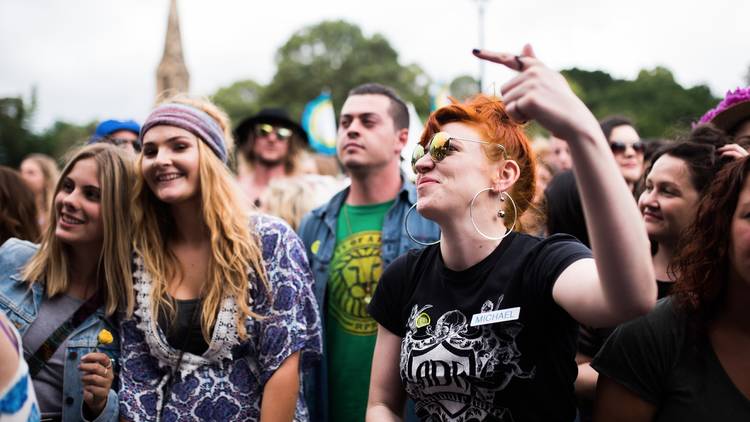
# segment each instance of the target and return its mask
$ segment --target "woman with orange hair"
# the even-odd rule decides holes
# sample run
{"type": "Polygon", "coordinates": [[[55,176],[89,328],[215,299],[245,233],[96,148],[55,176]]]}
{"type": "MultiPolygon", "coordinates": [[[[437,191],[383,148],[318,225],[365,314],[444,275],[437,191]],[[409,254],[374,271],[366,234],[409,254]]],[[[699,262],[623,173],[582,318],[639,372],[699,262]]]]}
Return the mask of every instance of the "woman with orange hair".
{"type": "Polygon", "coordinates": [[[598,326],[614,325],[649,311],[655,301],[656,293],[647,237],[637,209],[595,118],[570,89],[562,76],[544,66],[526,45],[522,56],[474,51],[477,56],[522,72],[502,88],[503,101],[480,95],[466,103],[449,105],[432,113],[413,158],[418,193],[417,212],[439,224],[442,234],[440,243],[401,256],[385,270],[368,310],[379,324],[373,361],[367,421],[401,420],[406,394],[415,402],[417,415],[424,420],[571,421],[577,416],[574,392],[577,323],[598,326]],[[589,228],[593,253],[570,236],[558,235],[543,239],[520,233],[518,219],[534,196],[534,158],[521,122],[532,118],[569,144],[589,228]]]}

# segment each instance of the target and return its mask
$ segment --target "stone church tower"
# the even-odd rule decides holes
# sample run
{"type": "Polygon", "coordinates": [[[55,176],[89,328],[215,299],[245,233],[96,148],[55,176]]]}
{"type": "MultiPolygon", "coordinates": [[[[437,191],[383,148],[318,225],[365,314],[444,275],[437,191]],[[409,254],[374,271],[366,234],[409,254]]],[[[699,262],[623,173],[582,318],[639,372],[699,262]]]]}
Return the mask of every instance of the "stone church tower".
{"type": "Polygon", "coordinates": [[[170,7],[163,56],[158,66],[156,75],[157,97],[161,96],[167,90],[169,94],[186,93],[189,91],[189,73],[184,61],[176,0],[170,0],[170,7]]]}

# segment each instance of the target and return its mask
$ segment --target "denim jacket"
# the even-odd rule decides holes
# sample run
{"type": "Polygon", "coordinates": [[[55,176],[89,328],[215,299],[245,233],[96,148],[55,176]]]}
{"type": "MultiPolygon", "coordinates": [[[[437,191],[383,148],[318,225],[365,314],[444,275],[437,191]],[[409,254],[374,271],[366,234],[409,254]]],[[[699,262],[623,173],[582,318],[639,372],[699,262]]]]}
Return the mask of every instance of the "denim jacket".
{"type": "MultiPolygon", "coordinates": [[[[22,279],[20,273],[22,268],[37,250],[37,245],[29,242],[16,239],[9,239],[0,248],[0,308],[23,336],[35,319],[42,302],[45,298],[43,283],[34,283],[30,289],[29,284],[22,279]]],[[[70,422],[84,420],[82,412],[83,400],[83,387],[79,370],[80,358],[86,354],[94,351],[98,343],[98,334],[103,327],[114,333],[118,332],[114,325],[105,318],[104,310],[100,307],[97,311],[76,328],[68,338],[66,343],[63,382],[62,413],[62,422],[70,422]]],[[[108,396],[106,406],[95,421],[118,421],[118,394],[111,388],[108,396]]],[[[119,353],[119,341],[116,337],[112,344],[98,347],[98,351],[105,353],[116,363],[119,353]]]]}
{"type": "MultiPolygon", "coordinates": [[[[325,301],[327,284],[329,276],[328,266],[332,258],[336,244],[336,231],[338,215],[345,200],[349,193],[349,186],[331,198],[329,202],[307,214],[303,219],[299,228],[299,234],[304,244],[309,262],[314,275],[314,292],[319,308],[324,340],[326,323],[325,301]]],[[[417,200],[416,188],[412,183],[408,182],[402,174],[402,185],[393,204],[384,217],[381,240],[381,259],[385,269],[395,258],[411,249],[423,247],[411,240],[404,230],[404,219],[408,210],[417,200]]],[[[303,385],[310,415],[311,422],[328,422],[328,391],[326,351],[326,344],[323,340],[323,357],[320,364],[306,375],[303,385]]],[[[425,243],[436,241],[440,236],[439,228],[434,222],[424,219],[413,209],[409,219],[409,231],[415,239],[425,243]]],[[[411,414],[406,420],[416,420],[411,414]]]]}

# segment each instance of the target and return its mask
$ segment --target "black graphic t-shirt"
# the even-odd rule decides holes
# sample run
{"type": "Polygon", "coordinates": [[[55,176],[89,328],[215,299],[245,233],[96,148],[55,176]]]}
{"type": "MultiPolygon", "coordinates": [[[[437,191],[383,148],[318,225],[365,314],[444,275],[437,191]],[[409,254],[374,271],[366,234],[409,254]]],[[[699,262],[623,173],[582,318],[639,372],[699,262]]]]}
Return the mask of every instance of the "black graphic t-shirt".
{"type": "Polygon", "coordinates": [[[592,256],[590,251],[570,235],[556,235],[543,239],[513,232],[488,257],[464,271],[453,271],[445,267],[438,245],[402,255],[385,270],[368,310],[379,324],[402,338],[400,361],[401,379],[407,393],[415,401],[417,414],[423,421],[572,421],[575,417],[574,381],[578,372],[575,362],[577,323],[553,301],[552,288],[558,276],[573,262],[592,256]]]}

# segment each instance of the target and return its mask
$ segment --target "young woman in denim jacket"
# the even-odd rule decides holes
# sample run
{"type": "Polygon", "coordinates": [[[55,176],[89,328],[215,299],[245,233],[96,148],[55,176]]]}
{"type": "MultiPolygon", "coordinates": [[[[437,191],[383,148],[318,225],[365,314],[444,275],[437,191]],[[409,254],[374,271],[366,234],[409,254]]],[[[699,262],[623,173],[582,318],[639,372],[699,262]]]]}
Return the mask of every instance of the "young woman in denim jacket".
{"type": "Polygon", "coordinates": [[[163,420],[286,421],[307,419],[307,410],[299,396],[301,370],[320,355],[320,324],[311,288],[312,278],[302,243],[290,227],[278,219],[262,215],[249,215],[236,193],[234,183],[226,165],[231,138],[227,116],[210,102],[178,97],[154,109],[140,130],[143,148],[136,165],[138,177],[134,187],[134,240],[135,260],[133,278],[137,301],[133,318],[121,323],[122,339],[120,414],[124,420],[163,420]]]}
{"type": "Polygon", "coordinates": [[[103,345],[99,339],[104,329],[114,334],[118,330],[112,319],[115,312],[132,310],[133,298],[130,265],[130,218],[127,212],[133,176],[132,163],[120,150],[108,145],[99,144],[82,148],[72,156],[56,185],[50,223],[39,245],[11,238],[0,247],[0,308],[23,336],[24,354],[27,361],[35,361],[40,369],[32,376],[43,419],[69,421],[92,419],[99,421],[118,420],[118,396],[112,388],[115,372],[113,365],[119,354],[119,342],[116,338],[103,345]],[[72,321],[70,333],[57,347],[49,339],[65,321],[72,321]],[[54,353],[35,359],[41,346],[50,346],[54,353]],[[85,306],[94,312],[76,312],[85,306]]]}

